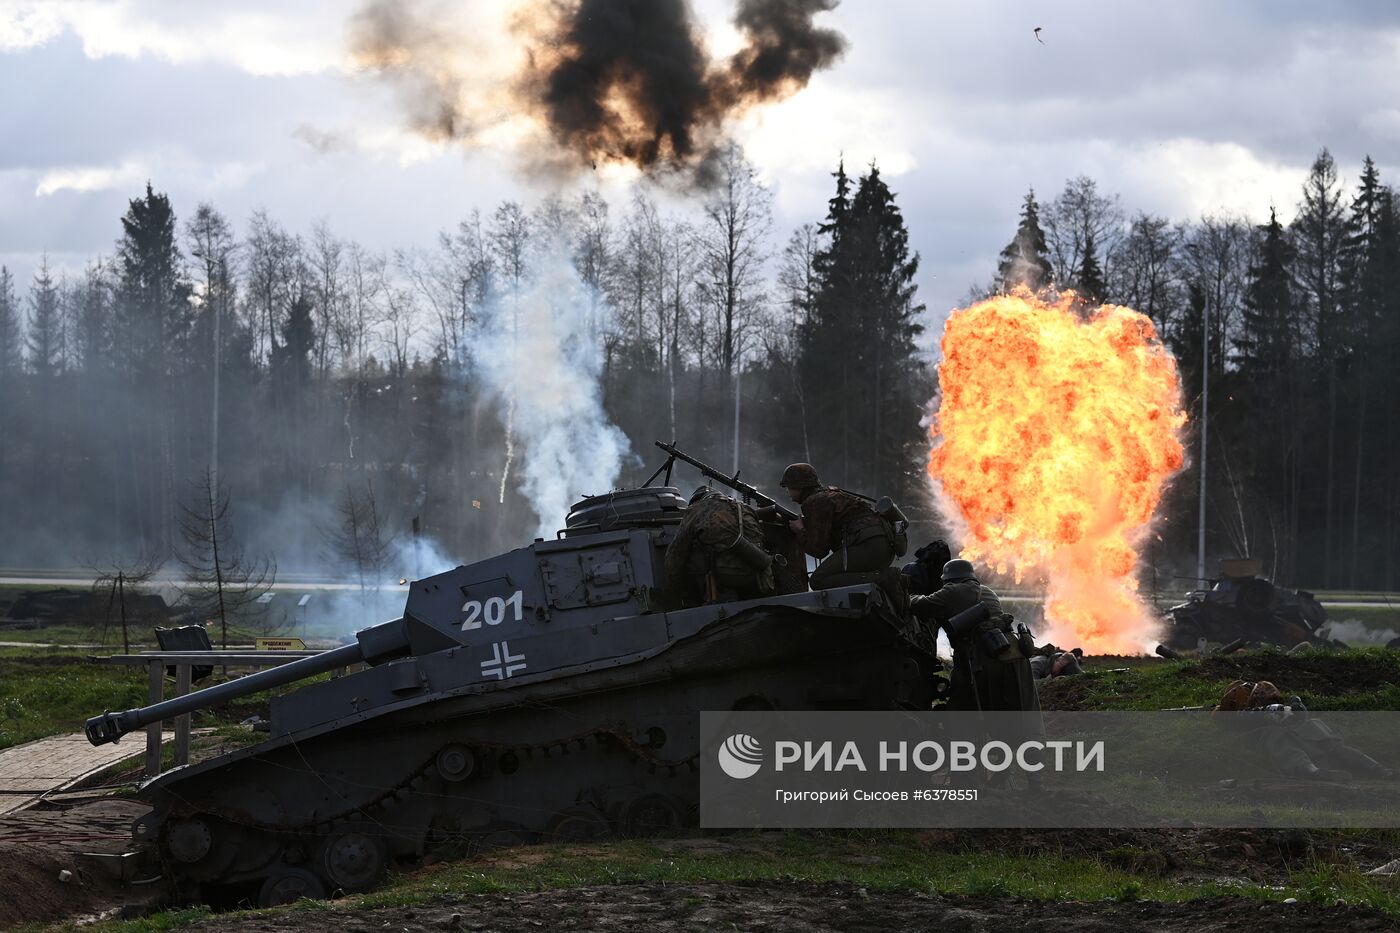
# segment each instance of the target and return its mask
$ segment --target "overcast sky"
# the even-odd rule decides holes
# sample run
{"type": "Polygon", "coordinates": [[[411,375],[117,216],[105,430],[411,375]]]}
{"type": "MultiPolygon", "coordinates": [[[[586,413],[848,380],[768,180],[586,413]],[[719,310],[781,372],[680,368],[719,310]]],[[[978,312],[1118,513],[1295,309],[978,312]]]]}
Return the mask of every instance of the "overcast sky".
{"type": "MultiPolygon", "coordinates": [[[[1072,175],[1089,174],[1129,212],[1141,209],[1183,220],[1223,209],[1262,219],[1272,203],[1290,218],[1304,174],[1320,147],[1330,146],[1349,186],[1368,152],[1391,184],[1400,181],[1400,2],[1067,2],[935,3],[916,0],[846,0],[821,21],[844,32],[850,46],[842,60],[797,96],[746,117],[733,131],[776,194],[776,248],[793,226],[823,214],[832,169],[842,152],[853,169],[876,159],[898,196],[923,262],[919,295],[939,317],[993,272],[996,256],[1014,230],[1021,197],[1030,184],[1048,201],[1072,175]]],[[[426,245],[475,206],[488,210],[504,196],[535,200],[545,189],[518,173],[519,155],[503,144],[470,149],[430,144],[408,132],[393,92],[349,66],[346,25],[358,2],[236,0],[0,0],[0,258],[26,286],[41,253],[68,271],[112,249],[127,202],[149,178],[184,218],[206,199],[242,226],[258,206],[295,231],[318,220],[375,248],[426,245]]],[[[716,50],[733,41],[728,3],[706,0],[696,10],[716,50]]],[[[585,180],[604,187],[620,214],[628,179],[623,171],[585,180]]],[[[490,20],[483,0],[453,4],[459,16],[490,20]]]]}

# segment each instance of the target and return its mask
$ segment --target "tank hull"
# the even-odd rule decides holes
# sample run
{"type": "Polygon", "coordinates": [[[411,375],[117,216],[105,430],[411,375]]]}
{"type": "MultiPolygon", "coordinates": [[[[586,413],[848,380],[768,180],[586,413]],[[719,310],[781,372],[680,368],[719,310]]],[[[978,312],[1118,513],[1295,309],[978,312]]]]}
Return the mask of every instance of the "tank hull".
{"type": "MultiPolygon", "coordinates": [[[[662,615],[670,632],[693,631],[619,663],[596,663],[524,677],[427,690],[393,704],[307,725],[222,757],[162,775],[140,791],[154,808],[134,829],[158,854],[181,899],[210,899],[212,886],[256,893],[262,903],[371,887],[394,860],[413,859],[438,846],[460,851],[502,842],[590,838],[671,830],[698,822],[699,711],[739,709],[928,709],[938,664],[931,642],[895,615],[872,588],[851,588],[844,599],[820,594],[662,615]]],[[[431,657],[419,659],[427,681],[443,680],[431,657]]]]}

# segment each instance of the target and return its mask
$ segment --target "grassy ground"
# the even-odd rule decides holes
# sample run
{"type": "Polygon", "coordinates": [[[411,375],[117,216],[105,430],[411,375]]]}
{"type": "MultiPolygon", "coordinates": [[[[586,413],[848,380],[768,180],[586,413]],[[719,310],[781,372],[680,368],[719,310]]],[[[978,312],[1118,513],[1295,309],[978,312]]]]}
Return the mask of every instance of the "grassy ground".
{"type": "Polygon", "coordinates": [[[78,657],[32,656],[25,658],[0,658],[0,749],[51,735],[79,731],[87,718],[107,710],[121,710],[144,704],[147,692],[144,673],[139,678],[128,668],[94,664],[78,657]]]}
{"type": "Polygon", "coordinates": [[[1274,681],[1286,697],[1297,693],[1311,710],[1400,710],[1400,652],[1372,648],[1336,652],[1308,651],[1295,654],[1265,649],[1173,663],[1154,658],[1090,658],[1084,674],[1047,683],[1042,689],[1042,702],[1047,708],[1097,710],[1157,710],[1217,703],[1228,685],[1236,679],[1274,681]]]}
{"type": "MultiPolygon", "coordinates": [[[[109,710],[123,710],[147,704],[147,674],[143,668],[100,664],[69,654],[39,654],[31,650],[23,657],[0,655],[0,750],[50,735],[79,732],[87,718],[109,710]]],[[[266,718],[269,692],[261,692],[221,706],[217,711],[197,711],[191,719],[195,728],[233,724],[256,712],[266,718]]],[[[328,674],[301,683],[327,679],[328,674]]]]}
{"type": "MultiPolygon", "coordinates": [[[[351,912],[386,907],[404,908],[449,902],[474,894],[567,889],[593,885],[785,882],[790,883],[850,883],[874,892],[894,891],[955,896],[1028,898],[1049,901],[1155,901],[1167,903],[1231,895],[1270,901],[1293,899],[1332,906],[1342,903],[1374,907],[1400,919],[1400,902],[1394,885],[1346,866],[1317,862],[1303,863],[1278,882],[1189,882],[1117,866],[1112,852],[1096,859],[1048,854],[1022,855],[968,848],[938,850],[927,845],[924,834],[906,831],[799,832],[731,835],[718,840],[629,841],[583,847],[542,846],[445,864],[394,877],[380,890],[336,903],[302,901],[288,910],[319,911],[335,908],[351,912]]],[[[136,921],[100,924],[90,929],[112,933],[150,933],[182,927],[209,917],[206,909],[171,911],[136,921]]]]}

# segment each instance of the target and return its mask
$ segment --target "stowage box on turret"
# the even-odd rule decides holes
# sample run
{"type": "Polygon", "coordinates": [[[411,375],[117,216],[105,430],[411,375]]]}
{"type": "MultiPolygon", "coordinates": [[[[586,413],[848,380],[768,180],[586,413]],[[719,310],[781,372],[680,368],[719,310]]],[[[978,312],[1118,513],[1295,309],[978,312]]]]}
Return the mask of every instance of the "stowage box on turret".
{"type": "Polygon", "coordinates": [[[698,810],[699,711],[744,709],[928,709],[937,665],[934,645],[917,625],[899,617],[879,588],[869,585],[664,611],[658,595],[664,553],[687,503],[674,486],[650,486],[586,499],[575,505],[560,536],[411,583],[402,618],[360,631],[352,644],[148,708],[93,717],[86,728],[93,743],[108,741],[151,722],[358,662],[367,666],[349,675],[308,684],[272,701],[270,735],[261,743],[162,774],[139,790],[153,808],[132,829],[138,842],[155,855],[180,898],[255,895],[264,905],[372,887],[392,861],[417,857],[437,846],[467,847],[546,838],[578,840],[670,830],[695,824],[698,810]]]}

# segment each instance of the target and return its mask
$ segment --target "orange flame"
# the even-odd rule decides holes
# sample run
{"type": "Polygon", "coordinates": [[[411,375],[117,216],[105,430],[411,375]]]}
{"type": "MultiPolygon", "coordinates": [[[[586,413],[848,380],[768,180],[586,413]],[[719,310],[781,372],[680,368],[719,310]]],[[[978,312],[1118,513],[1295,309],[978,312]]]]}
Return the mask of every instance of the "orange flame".
{"type": "Polygon", "coordinates": [[[1146,316],[1122,306],[1104,305],[1085,318],[1074,311],[1075,297],[1067,292],[1051,303],[1022,289],[951,313],[944,329],[939,380],[941,398],[931,430],[933,444],[928,469],[939,491],[940,507],[963,539],[962,555],[1023,579],[1028,573],[1046,583],[1045,616],[1051,641],[1081,646],[1090,653],[1140,653],[1148,648],[1158,624],[1137,594],[1136,549],[1148,528],[1167,481],[1183,465],[1182,427],[1185,423],[1175,362],[1146,316]]]}

